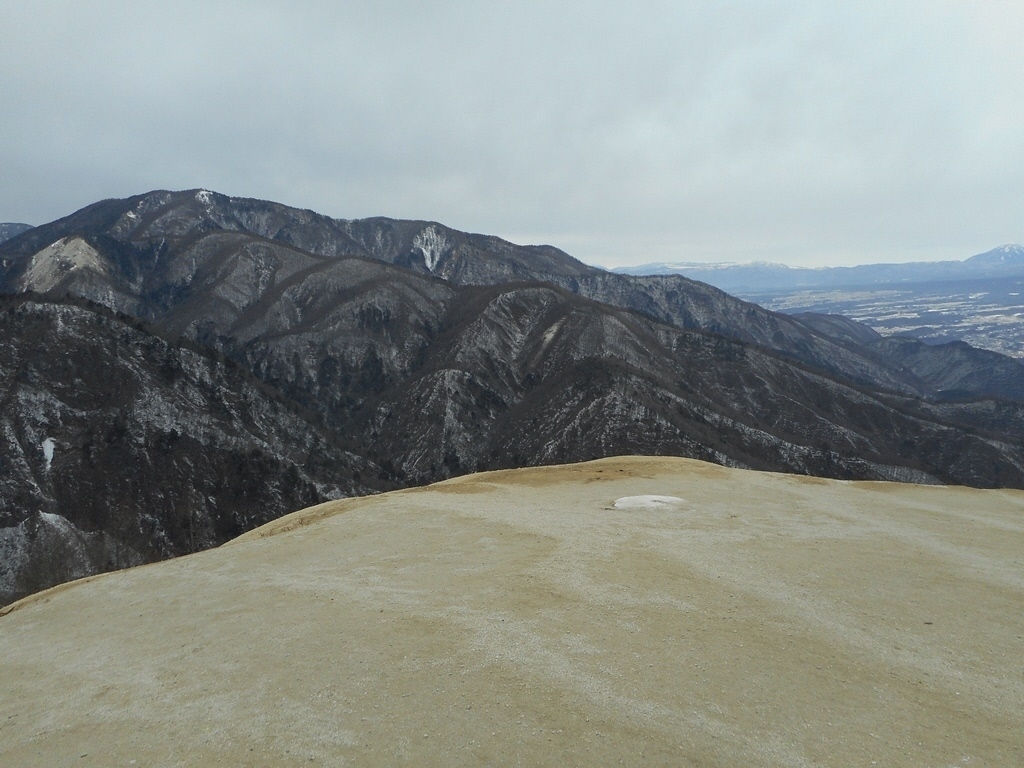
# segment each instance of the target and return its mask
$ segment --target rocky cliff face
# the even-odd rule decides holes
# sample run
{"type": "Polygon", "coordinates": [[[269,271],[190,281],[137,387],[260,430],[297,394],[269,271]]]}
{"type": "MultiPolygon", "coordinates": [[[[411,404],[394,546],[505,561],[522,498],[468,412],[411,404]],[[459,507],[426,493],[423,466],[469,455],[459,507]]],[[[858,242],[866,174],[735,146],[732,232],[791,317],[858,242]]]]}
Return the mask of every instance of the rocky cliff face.
{"type": "MultiPolygon", "coordinates": [[[[435,223],[386,220],[343,221],[275,204],[193,191],[156,193],[96,204],[57,222],[29,230],[0,246],[0,288],[8,294],[3,341],[5,477],[0,493],[8,552],[47,551],[73,575],[206,547],[272,517],[324,498],[486,469],[578,460],[630,453],[690,456],[729,465],[837,477],[1024,487],[1024,407],[1017,397],[1015,369],[959,348],[955,367],[945,349],[893,346],[850,320],[782,316],[680,277],[627,277],[589,268],[553,247],[519,247],[496,238],[460,233],[435,223]],[[238,511],[261,509],[259,520],[238,511]]],[[[21,565],[7,569],[8,595],[40,583],[21,565]]],[[[30,562],[12,554],[4,562],[30,562]]]]}

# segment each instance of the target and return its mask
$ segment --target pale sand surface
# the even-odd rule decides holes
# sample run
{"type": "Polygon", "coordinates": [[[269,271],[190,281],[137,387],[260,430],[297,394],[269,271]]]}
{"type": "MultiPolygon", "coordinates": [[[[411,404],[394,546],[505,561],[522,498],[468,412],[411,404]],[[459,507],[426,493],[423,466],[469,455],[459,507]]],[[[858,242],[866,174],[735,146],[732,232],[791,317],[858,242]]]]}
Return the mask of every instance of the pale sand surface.
{"type": "Polygon", "coordinates": [[[770,766],[1024,766],[1024,493],[817,480],[726,469],[683,459],[625,458],[571,466],[475,475],[426,488],[324,505],[283,519],[214,551],[77,583],[22,602],[0,619],[0,766],[573,765],[770,766]],[[662,507],[614,509],[617,498],[675,496],[684,501],[662,507]]]}

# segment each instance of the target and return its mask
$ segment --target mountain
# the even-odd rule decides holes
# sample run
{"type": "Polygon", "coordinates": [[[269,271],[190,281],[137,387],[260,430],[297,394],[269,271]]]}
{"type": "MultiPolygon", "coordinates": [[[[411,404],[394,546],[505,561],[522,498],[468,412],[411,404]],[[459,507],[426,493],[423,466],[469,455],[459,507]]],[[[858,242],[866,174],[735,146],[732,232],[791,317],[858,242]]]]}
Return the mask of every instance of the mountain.
{"type": "MultiPolygon", "coordinates": [[[[462,286],[505,284],[514,277],[551,284],[606,305],[639,311],[664,324],[716,334],[761,346],[854,383],[925,396],[937,391],[899,363],[789,317],[764,310],[705,285],[677,277],[629,277],[601,272],[549,247],[519,247],[496,238],[460,233],[433,223],[372,219],[360,221],[339,220],[269,202],[227,197],[201,190],[185,192],[160,192],[98,203],[62,220],[36,228],[0,248],[0,287],[12,292],[30,291],[83,296],[154,324],[168,334],[186,336],[229,354],[262,378],[330,419],[343,420],[363,399],[407,378],[420,364],[462,286]]],[[[988,385],[981,394],[1011,395],[988,385]]]]}
{"type": "Polygon", "coordinates": [[[0,243],[4,242],[32,228],[31,225],[18,223],[0,223],[0,243]]]}
{"type": "Polygon", "coordinates": [[[969,258],[963,263],[971,268],[974,273],[982,277],[996,277],[1009,274],[1020,275],[1024,274],[1024,246],[1013,244],[1008,244],[969,258]]]}
{"type": "Polygon", "coordinates": [[[1020,665],[1024,492],[835,481],[737,470],[676,458],[620,457],[584,464],[487,473],[369,498],[336,501],[291,515],[209,552],[80,582],[29,598],[0,613],[0,718],[5,765],[452,765],[683,765],[688,766],[1021,765],[1024,724],[1024,666],[1020,665]]]}
{"type": "Polygon", "coordinates": [[[75,577],[162,559],[214,546],[301,506],[390,487],[376,467],[346,451],[337,438],[236,365],[194,345],[165,340],[131,319],[81,301],[51,301],[23,295],[0,300],[0,563],[0,604],[75,577]]]}
{"type": "Polygon", "coordinates": [[[376,446],[397,459],[401,473],[422,480],[484,468],[576,461],[617,453],[684,455],[733,465],[830,476],[972,483],[984,478],[983,485],[1019,484],[1021,454],[1012,437],[970,435],[949,424],[949,418],[967,425],[973,417],[950,414],[939,420],[921,401],[899,395],[865,391],[757,346],[654,322],[649,318],[587,301],[545,285],[464,289],[418,370],[380,397],[370,428],[376,446]]]}
{"type": "MultiPolygon", "coordinates": [[[[638,274],[683,275],[712,284],[770,309],[806,317],[808,313],[846,315],[885,335],[915,338],[932,345],[960,342],[1024,360],[1024,246],[1006,245],[961,261],[867,265],[849,268],[798,269],[776,264],[654,264],[619,270],[638,274]]],[[[932,355],[931,368],[941,368],[945,353],[922,350],[921,355],[932,355]]],[[[995,391],[991,382],[983,388],[969,390],[977,395],[995,391]]],[[[805,358],[807,362],[828,367],[827,362],[805,358]]],[[[1007,396],[1013,389],[1000,388],[999,393],[1007,396]]]]}
{"type": "Polygon", "coordinates": [[[676,274],[711,284],[726,291],[744,294],[754,294],[814,289],[868,287],[893,284],[945,282],[1010,277],[1024,277],[1024,245],[1009,244],[960,261],[921,262],[863,265],[852,267],[798,268],[778,264],[759,262],[747,264],[657,263],[617,268],[614,272],[635,275],[663,275],[676,274]]]}
{"type": "Polygon", "coordinates": [[[245,233],[320,257],[361,256],[458,283],[491,283],[532,276],[539,271],[559,275],[586,274],[601,272],[550,246],[517,246],[495,237],[458,232],[434,222],[404,221],[382,218],[359,220],[337,219],[267,201],[229,197],[202,189],[182,192],[157,191],[121,200],[103,200],[60,220],[35,229],[8,246],[7,254],[29,256],[67,236],[91,236],[101,244],[115,241],[130,247],[140,259],[137,266],[141,277],[155,264],[161,254],[185,250],[210,233],[245,233]]]}
{"type": "MultiPolygon", "coordinates": [[[[202,190],[183,192],[155,192],[123,200],[103,201],[56,222],[41,226],[0,247],[0,290],[80,295],[195,338],[226,334],[244,308],[250,317],[302,281],[309,296],[322,295],[321,276],[339,286],[339,260],[357,257],[401,267],[406,275],[440,278],[447,285],[487,285],[522,280],[548,282],[595,301],[648,314],[657,320],[684,328],[712,332],[770,348],[799,361],[862,384],[928,395],[904,371],[848,345],[839,344],[785,315],[770,312],[711,287],[676,276],[636,277],[612,274],[588,266],[549,246],[517,246],[497,238],[462,233],[432,223],[371,219],[356,221],[335,219],[273,203],[224,196],[202,190]]],[[[383,281],[412,279],[392,270],[383,281]]]]}
{"type": "MultiPolygon", "coordinates": [[[[549,246],[522,246],[425,222],[335,219],[281,205],[191,190],[104,201],[0,244],[0,286],[14,310],[5,333],[10,361],[33,360],[47,372],[7,365],[8,462],[21,468],[0,491],[8,529],[25,552],[29,528],[64,517],[74,529],[63,541],[125,541],[135,560],[118,560],[97,544],[68,576],[210,546],[288,510],[326,498],[423,483],[480,470],[583,460],[628,453],[688,456],[733,466],[843,478],[1024,488],[1024,404],[1015,361],[976,355],[977,350],[884,345],[870,330],[849,321],[782,316],[680,276],[632,277],[601,272],[549,246]],[[259,495],[266,518],[238,516],[239,493],[259,495]],[[80,384],[65,371],[89,370],[87,407],[74,404],[80,384]],[[87,435],[102,436],[110,450],[97,456],[87,435]],[[76,505],[84,497],[97,510],[79,517],[76,505]],[[162,523],[138,522],[147,506],[162,523]],[[203,370],[190,379],[173,372],[203,370]],[[40,402],[64,403],[40,412],[40,402]]],[[[66,559],[66,547],[40,547],[51,553],[50,574],[66,559]]]]}
{"type": "Polygon", "coordinates": [[[148,195],[97,204],[60,221],[34,229],[0,249],[7,289],[82,296],[148,321],[170,337],[184,336],[226,355],[316,415],[328,427],[353,436],[355,452],[415,483],[480,469],[579,460],[615,453],[673,453],[760,468],[848,477],[896,478],[980,484],[1016,484],[1020,462],[1011,434],[981,439],[936,422],[912,399],[939,391],[902,362],[683,278],[629,277],[598,272],[553,249],[527,247],[416,222],[335,220],[272,203],[230,198],[202,191],[148,195]],[[478,284],[441,279],[437,274],[475,275],[478,284]],[[948,455],[949,445],[958,445],[970,461],[948,455]],[[510,274],[530,277],[532,282],[507,282],[510,274]],[[893,425],[883,433],[875,425],[883,420],[893,425]],[[857,387],[883,388],[866,396],[857,387]]]}

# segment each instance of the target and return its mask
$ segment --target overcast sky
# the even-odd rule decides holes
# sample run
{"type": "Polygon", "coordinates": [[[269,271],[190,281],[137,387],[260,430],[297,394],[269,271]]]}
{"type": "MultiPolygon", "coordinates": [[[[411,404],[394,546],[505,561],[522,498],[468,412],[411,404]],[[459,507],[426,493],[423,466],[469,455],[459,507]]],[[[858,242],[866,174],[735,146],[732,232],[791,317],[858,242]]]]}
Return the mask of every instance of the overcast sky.
{"type": "Polygon", "coordinates": [[[611,266],[658,261],[775,261],[806,266],[963,257],[1024,238],[1024,7],[1020,0],[705,2],[488,2],[256,0],[0,1],[0,220],[42,224],[97,200],[158,189],[208,188],[232,195],[269,199],[346,219],[375,215],[436,220],[459,229],[498,235],[520,243],[551,243],[590,263],[611,266]]]}

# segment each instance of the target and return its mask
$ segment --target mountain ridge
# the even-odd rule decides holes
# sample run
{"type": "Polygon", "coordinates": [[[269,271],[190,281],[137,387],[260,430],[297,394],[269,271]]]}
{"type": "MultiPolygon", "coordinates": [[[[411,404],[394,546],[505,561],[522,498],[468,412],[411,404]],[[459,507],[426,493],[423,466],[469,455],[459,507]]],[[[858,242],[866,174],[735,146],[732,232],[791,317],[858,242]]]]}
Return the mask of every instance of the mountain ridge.
{"type": "MultiPolygon", "coordinates": [[[[154,307],[143,306],[155,290],[187,290],[192,277],[188,272],[166,273],[167,257],[209,261],[215,243],[203,245],[204,238],[247,233],[269,247],[293,247],[310,257],[331,259],[354,256],[376,260],[459,285],[488,284],[530,279],[550,282],[591,299],[649,314],[658,320],[686,328],[708,330],[759,344],[861,383],[873,383],[904,391],[915,391],[916,384],[890,361],[835,342],[785,315],[769,312],[717,289],[679,277],[630,277],[601,271],[546,246],[516,246],[498,238],[462,233],[430,223],[379,218],[355,221],[336,219],[274,203],[193,190],[175,193],[160,191],[121,200],[103,201],[0,246],[0,290],[63,291],[73,267],[67,267],[42,284],[32,280],[30,256],[55,248],[54,258],[61,259],[60,242],[68,236],[91,239],[88,249],[110,252],[119,284],[104,283],[90,294],[87,286],[74,289],[120,310],[155,320],[154,307]],[[416,239],[426,232],[444,235],[445,245],[428,257],[416,239]],[[374,235],[368,232],[375,224],[385,227],[374,235]],[[145,287],[149,278],[161,285],[157,288],[145,287]],[[484,248],[497,243],[496,253],[484,248]]],[[[166,296],[153,296],[159,304],[166,296]]]]}

